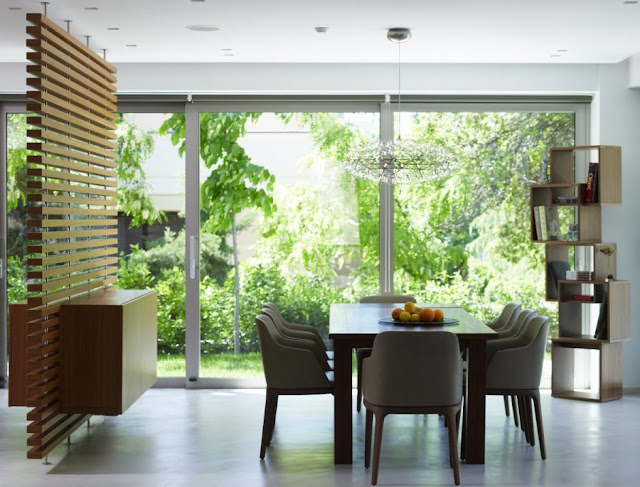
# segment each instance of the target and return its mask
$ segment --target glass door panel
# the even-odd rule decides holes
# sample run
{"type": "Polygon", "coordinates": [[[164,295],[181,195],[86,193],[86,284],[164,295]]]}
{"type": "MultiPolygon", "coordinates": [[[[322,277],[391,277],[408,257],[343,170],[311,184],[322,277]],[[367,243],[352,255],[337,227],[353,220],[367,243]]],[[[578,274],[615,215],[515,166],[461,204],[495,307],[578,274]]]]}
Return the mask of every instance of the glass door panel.
{"type": "Polygon", "coordinates": [[[118,284],[121,289],[154,289],[158,295],[158,377],[185,376],[185,229],[185,160],[172,145],[171,138],[172,133],[162,128],[164,121],[174,115],[161,113],[122,113],[118,120],[117,134],[118,138],[119,248],[120,258],[118,284]]]}
{"type": "Polygon", "coordinates": [[[254,322],[265,302],[274,302],[289,321],[314,325],[327,339],[329,306],[333,302],[356,300],[360,295],[377,292],[379,285],[379,196],[377,184],[356,180],[343,169],[344,141],[354,134],[378,137],[379,115],[370,113],[234,113],[209,112],[200,114],[200,278],[200,377],[264,377],[254,322]]]}

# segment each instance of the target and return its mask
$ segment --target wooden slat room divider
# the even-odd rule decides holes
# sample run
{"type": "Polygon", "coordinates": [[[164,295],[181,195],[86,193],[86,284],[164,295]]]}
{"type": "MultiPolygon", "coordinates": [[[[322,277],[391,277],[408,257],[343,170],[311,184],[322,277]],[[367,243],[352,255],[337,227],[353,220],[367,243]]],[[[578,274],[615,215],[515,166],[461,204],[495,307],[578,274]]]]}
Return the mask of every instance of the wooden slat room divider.
{"type": "Polygon", "coordinates": [[[28,143],[28,149],[40,154],[28,156],[28,224],[29,254],[28,265],[29,291],[34,292],[28,299],[26,404],[33,408],[28,414],[28,458],[43,458],[90,416],[63,412],[60,405],[61,369],[60,315],[61,305],[76,296],[115,285],[117,278],[116,146],[114,133],[116,116],[116,69],[45,16],[40,14],[27,14],[28,49],[27,85],[35,90],[26,92],[31,102],[26,108],[37,116],[29,116],[28,123],[35,127],[26,134],[38,142],[28,143]]]}

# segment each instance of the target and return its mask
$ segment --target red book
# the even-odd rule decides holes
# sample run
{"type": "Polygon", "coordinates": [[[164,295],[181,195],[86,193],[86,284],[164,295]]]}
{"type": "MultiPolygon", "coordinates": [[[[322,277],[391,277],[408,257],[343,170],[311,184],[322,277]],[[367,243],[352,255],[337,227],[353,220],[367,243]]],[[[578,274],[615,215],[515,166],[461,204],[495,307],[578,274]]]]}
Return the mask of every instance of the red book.
{"type": "Polygon", "coordinates": [[[593,302],[594,300],[594,296],[588,295],[573,295],[572,298],[574,300],[580,301],[584,301],[593,302]]]}
{"type": "Polygon", "coordinates": [[[589,163],[589,168],[587,176],[587,180],[585,192],[584,203],[594,203],[596,199],[598,164],[596,163],[589,163]]]}

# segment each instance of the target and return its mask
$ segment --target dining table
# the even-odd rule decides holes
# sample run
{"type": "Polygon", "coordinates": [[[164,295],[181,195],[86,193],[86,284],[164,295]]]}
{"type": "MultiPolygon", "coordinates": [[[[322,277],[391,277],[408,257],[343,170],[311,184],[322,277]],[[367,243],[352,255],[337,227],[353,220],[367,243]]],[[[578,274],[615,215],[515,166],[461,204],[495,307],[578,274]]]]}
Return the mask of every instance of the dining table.
{"type": "Polygon", "coordinates": [[[441,309],[447,322],[456,322],[424,325],[398,324],[389,319],[394,308],[403,307],[404,303],[350,303],[346,304],[332,304],[330,310],[329,338],[333,341],[334,353],[334,464],[349,464],[353,463],[352,358],[353,348],[372,347],[377,334],[387,331],[417,331],[426,333],[444,330],[449,331],[457,335],[462,351],[466,351],[467,361],[467,407],[462,411],[466,416],[466,449],[465,462],[472,464],[483,464],[485,459],[485,397],[486,375],[486,341],[497,337],[497,333],[458,305],[442,303],[418,304],[417,306],[441,309]]]}

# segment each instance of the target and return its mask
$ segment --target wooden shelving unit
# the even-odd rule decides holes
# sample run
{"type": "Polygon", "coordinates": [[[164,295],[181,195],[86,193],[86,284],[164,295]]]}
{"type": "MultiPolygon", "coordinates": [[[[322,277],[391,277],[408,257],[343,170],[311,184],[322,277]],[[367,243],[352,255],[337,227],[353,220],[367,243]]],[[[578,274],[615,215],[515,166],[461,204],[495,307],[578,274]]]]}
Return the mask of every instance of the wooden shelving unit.
{"type": "Polygon", "coordinates": [[[559,302],[559,337],[552,340],[552,397],[593,401],[609,401],[622,397],[623,355],[622,341],[630,339],[630,282],[612,279],[608,276],[617,277],[616,243],[602,243],[602,205],[621,205],[621,148],[612,146],[553,147],[550,152],[550,184],[537,184],[530,187],[530,216],[532,241],[545,244],[545,262],[561,262],[575,270],[576,252],[580,253],[583,269],[592,272],[591,281],[554,279],[548,265],[546,276],[546,300],[559,302]],[[553,235],[553,239],[542,240],[536,229],[534,209],[537,205],[559,213],[560,235],[553,235]],[[576,378],[579,373],[576,356],[585,352],[599,358],[589,360],[589,366],[596,371],[598,386],[587,389],[576,388],[576,378]],[[598,172],[594,202],[585,203],[586,178],[588,163],[598,163],[598,172]],[[607,298],[606,312],[603,316],[603,331],[594,339],[595,323],[593,317],[598,318],[605,294],[607,298]],[[577,240],[569,240],[566,228],[571,224],[578,226],[577,240]],[[580,296],[592,296],[592,300],[583,301],[580,296]]]}

